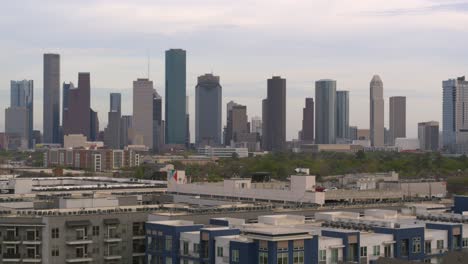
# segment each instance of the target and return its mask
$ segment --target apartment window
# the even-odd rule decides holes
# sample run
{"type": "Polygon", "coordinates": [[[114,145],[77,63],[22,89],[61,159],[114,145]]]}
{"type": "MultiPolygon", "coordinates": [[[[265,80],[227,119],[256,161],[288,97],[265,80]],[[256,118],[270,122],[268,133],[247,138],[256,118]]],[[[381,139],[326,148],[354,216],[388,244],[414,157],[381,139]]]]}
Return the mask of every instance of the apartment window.
{"type": "Polygon", "coordinates": [[[183,248],[182,246],[183,251],[183,255],[188,255],[189,253],[189,242],[185,241],[183,241],[183,248]]]}
{"type": "Polygon", "coordinates": [[[412,249],[413,253],[421,253],[421,237],[416,237],[411,240],[413,240],[412,249]]]}
{"type": "Polygon", "coordinates": [[[326,261],[326,250],[319,250],[319,261],[326,261]]]}
{"type": "Polygon", "coordinates": [[[380,256],[380,245],[375,245],[377,246],[373,246],[373,256],[380,256]]]}
{"type": "Polygon", "coordinates": [[[456,249],[460,248],[460,241],[459,243],[460,236],[456,235],[458,236],[453,236],[453,248],[456,249]]]}
{"type": "Polygon", "coordinates": [[[193,248],[193,252],[195,253],[199,253],[200,249],[200,245],[198,243],[194,243],[193,248]]]}
{"type": "Polygon", "coordinates": [[[437,249],[444,249],[444,240],[437,240],[437,249]]]}
{"type": "Polygon", "coordinates": [[[287,252],[278,252],[277,255],[277,264],[287,264],[289,263],[288,258],[289,253],[287,252]]]}
{"type": "Polygon", "coordinates": [[[35,253],[38,252],[38,248],[34,247],[28,247],[27,246],[26,251],[27,258],[29,258],[33,259],[37,257],[38,255],[35,253]]]}
{"type": "Polygon", "coordinates": [[[171,257],[166,257],[165,262],[165,264],[173,264],[172,259],[171,257]]]}
{"type": "Polygon", "coordinates": [[[87,256],[87,247],[85,246],[81,247],[76,247],[76,257],[79,258],[86,258],[87,256]]]}
{"type": "Polygon", "coordinates": [[[266,241],[261,241],[263,240],[259,241],[259,250],[262,251],[268,251],[268,242],[266,241]]]}
{"type": "Polygon", "coordinates": [[[391,245],[385,245],[384,248],[384,257],[386,258],[390,258],[391,256],[391,245]]]}
{"type": "Polygon", "coordinates": [[[331,263],[336,264],[334,263],[338,263],[338,255],[339,257],[338,249],[336,248],[332,249],[331,250],[331,263]]]}
{"type": "Polygon", "coordinates": [[[92,229],[92,235],[95,236],[99,236],[100,232],[100,227],[98,226],[93,226],[92,229]]]}
{"type": "Polygon", "coordinates": [[[409,250],[408,245],[409,247],[408,242],[408,241],[409,240],[405,239],[401,241],[401,255],[404,256],[408,256],[409,250]]]}
{"type": "Polygon", "coordinates": [[[59,254],[59,249],[57,248],[53,248],[51,252],[51,254],[53,257],[57,257],[61,254],[59,254]]]}
{"type": "Polygon", "coordinates": [[[299,251],[304,250],[304,240],[296,240],[293,242],[294,250],[295,250],[299,251]]]}
{"type": "Polygon", "coordinates": [[[189,261],[186,259],[184,259],[183,262],[183,264],[189,264],[189,261]]]}
{"type": "Polygon", "coordinates": [[[240,259],[240,255],[239,250],[232,250],[231,253],[231,258],[232,262],[234,262],[238,263],[240,259]]]}
{"type": "Polygon", "coordinates": [[[463,248],[468,248],[468,238],[463,238],[462,244],[463,248]]]}
{"type": "Polygon", "coordinates": [[[293,254],[293,263],[296,264],[304,264],[304,251],[295,251],[293,254]]]}
{"type": "Polygon", "coordinates": [[[80,228],[82,229],[78,229],[74,230],[76,231],[76,239],[79,240],[86,240],[87,238],[87,229],[85,228],[80,228]]]}
{"type": "Polygon", "coordinates": [[[165,250],[167,251],[171,251],[172,249],[172,236],[170,235],[166,235],[165,238],[165,250]]]}
{"type": "Polygon", "coordinates": [[[431,246],[431,241],[429,240],[427,241],[425,241],[425,253],[427,254],[431,253],[432,249],[431,251],[432,244],[431,246]]]}
{"type": "Polygon", "coordinates": [[[367,257],[367,247],[361,247],[360,250],[360,256],[363,257],[367,257]]]}
{"type": "Polygon", "coordinates": [[[51,231],[51,237],[52,239],[56,239],[59,238],[59,228],[52,228],[51,231]]]}
{"type": "Polygon", "coordinates": [[[223,257],[223,247],[217,247],[217,256],[219,257],[223,257]]]}
{"type": "Polygon", "coordinates": [[[259,252],[259,264],[268,264],[268,252],[259,252]]]}

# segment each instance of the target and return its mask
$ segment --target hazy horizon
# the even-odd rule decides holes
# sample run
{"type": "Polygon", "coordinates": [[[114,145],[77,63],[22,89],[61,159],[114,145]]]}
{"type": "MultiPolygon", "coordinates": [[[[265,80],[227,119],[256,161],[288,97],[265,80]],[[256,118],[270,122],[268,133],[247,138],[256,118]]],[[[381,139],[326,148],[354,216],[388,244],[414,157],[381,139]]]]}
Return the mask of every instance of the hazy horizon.
{"type": "MultiPolygon", "coordinates": [[[[350,90],[350,124],[363,128],[369,128],[369,82],[374,74],[380,74],[384,84],[385,108],[385,124],[388,124],[388,97],[398,95],[407,97],[407,137],[417,137],[417,122],[433,120],[441,122],[442,98],[442,80],[461,76],[468,72],[468,37],[468,1],[418,0],[362,0],[358,1],[344,0],[297,1],[289,0],[267,1],[263,0],[241,1],[210,0],[110,1],[96,0],[72,1],[28,1],[3,2],[0,11],[0,31],[2,35],[0,58],[2,62],[0,73],[0,105],[3,111],[9,104],[10,80],[33,79],[35,88],[34,128],[42,130],[42,53],[59,53],[61,57],[61,82],[77,82],[78,72],[90,72],[92,89],[91,105],[99,114],[101,131],[107,123],[110,92],[123,92],[122,101],[123,114],[131,114],[132,102],[131,93],[132,81],[147,76],[147,60],[149,51],[151,64],[150,78],[154,81],[156,90],[164,97],[164,50],[171,48],[187,49],[187,94],[190,98],[191,135],[194,139],[194,90],[197,76],[210,72],[220,76],[223,89],[223,125],[225,121],[225,104],[231,100],[247,105],[248,117],[261,116],[261,101],[266,95],[266,80],[275,74],[287,79],[287,139],[297,138],[297,133],[301,128],[302,112],[305,97],[315,97],[315,80],[329,78],[337,80],[337,90],[350,90]]],[[[0,129],[4,130],[4,113],[0,119],[0,129]]]]}

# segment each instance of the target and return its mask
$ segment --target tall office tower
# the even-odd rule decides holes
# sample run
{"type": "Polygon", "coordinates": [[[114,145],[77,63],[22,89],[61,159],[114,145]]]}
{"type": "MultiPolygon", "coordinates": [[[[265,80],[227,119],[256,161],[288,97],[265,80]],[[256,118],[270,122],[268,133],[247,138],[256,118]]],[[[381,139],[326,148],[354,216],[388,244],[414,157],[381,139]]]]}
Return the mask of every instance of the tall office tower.
{"type": "Polygon", "coordinates": [[[185,145],[188,149],[190,147],[191,141],[190,126],[190,122],[189,105],[189,96],[186,96],[186,134],[185,145]]]}
{"type": "MultiPolygon", "coordinates": [[[[138,80],[133,82],[133,136],[132,143],[135,145],[144,145],[151,149],[153,148],[153,100],[155,92],[153,86],[153,82],[148,79],[136,79],[138,80]]],[[[185,109],[184,107],[181,108],[185,109]]]]}
{"type": "Polygon", "coordinates": [[[250,128],[251,133],[256,133],[261,136],[262,136],[262,121],[261,117],[255,116],[251,119],[250,127],[251,129],[250,128]]]}
{"type": "Polygon", "coordinates": [[[272,78],[267,80],[267,98],[265,99],[263,108],[264,112],[264,118],[263,118],[265,129],[263,130],[264,140],[264,149],[268,151],[284,151],[286,147],[286,79],[284,79],[279,76],[273,76],[272,78]]]}
{"type": "Polygon", "coordinates": [[[305,98],[305,108],[303,108],[302,130],[301,137],[300,139],[305,142],[313,142],[314,140],[314,99],[312,98],[305,98]]]}
{"type": "Polygon", "coordinates": [[[358,127],[356,126],[350,126],[349,131],[349,139],[352,140],[358,140],[358,127]]]}
{"type": "MultiPolygon", "coordinates": [[[[25,139],[27,143],[28,148],[33,148],[35,143],[33,136],[33,99],[34,95],[33,86],[33,80],[23,80],[21,81],[11,81],[11,97],[10,108],[26,108],[26,117],[27,122],[26,131],[24,131],[25,139]]],[[[16,122],[10,119],[9,122],[16,122]]]]}
{"type": "Polygon", "coordinates": [[[443,146],[452,153],[468,153],[468,107],[465,106],[468,105],[468,82],[464,76],[456,79],[450,79],[443,82],[443,146]]]}
{"type": "Polygon", "coordinates": [[[110,93],[110,108],[108,114],[108,124],[104,131],[104,142],[106,146],[112,149],[119,149],[123,148],[123,145],[121,133],[121,93],[110,93]]]}
{"type": "Polygon", "coordinates": [[[247,113],[247,108],[243,105],[237,104],[231,101],[231,102],[227,104],[227,123],[226,134],[229,135],[229,142],[225,142],[227,146],[234,146],[234,144],[240,141],[245,134],[249,133],[247,113]]]}
{"type": "Polygon", "coordinates": [[[121,113],[121,94],[119,93],[110,93],[110,111],[113,112],[117,112],[121,113]]]}
{"type": "Polygon", "coordinates": [[[316,144],[336,144],[336,81],[334,80],[324,79],[326,80],[322,80],[316,81],[315,96],[315,141],[316,144]]]}
{"type": "Polygon", "coordinates": [[[156,153],[160,153],[164,144],[164,132],[163,128],[162,111],[162,97],[156,92],[155,91],[153,98],[153,151],[156,153]]]}
{"type": "Polygon", "coordinates": [[[70,88],[68,92],[69,94],[67,101],[68,101],[68,108],[65,112],[63,121],[63,132],[64,136],[72,134],[81,134],[85,136],[90,140],[92,140],[91,133],[91,124],[90,91],[90,73],[78,73],[78,88],[70,88]]]}
{"type": "Polygon", "coordinates": [[[125,147],[129,145],[131,143],[132,139],[132,138],[129,132],[132,128],[133,125],[132,124],[133,117],[130,115],[125,115],[121,117],[121,142],[123,147],[125,147]]]}
{"type": "Polygon", "coordinates": [[[390,141],[390,145],[395,145],[395,138],[406,138],[406,97],[402,96],[393,96],[395,97],[390,97],[389,102],[390,107],[389,118],[390,122],[389,125],[390,141]]]}
{"type": "Polygon", "coordinates": [[[430,121],[428,122],[424,122],[418,123],[418,137],[420,144],[420,149],[426,151],[438,151],[439,149],[439,122],[434,121],[430,121]]]}
{"type": "Polygon", "coordinates": [[[8,107],[5,111],[5,131],[8,136],[18,138],[19,140],[13,144],[8,144],[8,149],[15,150],[19,149],[24,150],[28,148],[28,131],[29,127],[28,118],[28,111],[26,107],[8,107]]]}
{"type": "Polygon", "coordinates": [[[231,101],[227,103],[226,108],[226,123],[224,139],[224,143],[226,146],[230,146],[234,138],[233,134],[232,121],[231,122],[232,118],[231,115],[233,107],[239,105],[233,101],[231,101]]]}
{"type": "Polygon", "coordinates": [[[219,76],[215,76],[212,74],[206,74],[198,77],[198,82],[195,88],[195,134],[196,144],[200,146],[206,146],[204,145],[212,146],[221,145],[222,114],[222,89],[219,76]]]}
{"type": "Polygon", "coordinates": [[[44,54],[43,61],[43,86],[44,90],[43,99],[43,139],[44,143],[59,143],[60,141],[59,129],[60,123],[60,54],[44,54]]]}
{"type": "Polygon", "coordinates": [[[170,49],[165,52],[165,69],[166,71],[165,76],[166,80],[165,85],[165,91],[166,101],[165,105],[166,141],[167,144],[179,144],[181,145],[186,144],[187,136],[187,125],[186,102],[186,51],[181,49],[170,49]]]}
{"type": "Polygon", "coordinates": [[[92,141],[104,141],[104,136],[100,134],[99,125],[98,113],[92,109],[90,107],[89,111],[90,115],[90,120],[89,127],[90,133],[89,140],[92,141]]]}
{"type": "Polygon", "coordinates": [[[336,94],[336,138],[345,139],[349,139],[349,91],[337,91],[336,94]]]}
{"type": "Polygon", "coordinates": [[[265,150],[266,150],[268,134],[267,128],[268,112],[268,101],[267,99],[263,99],[262,102],[262,139],[261,137],[262,143],[261,141],[262,149],[265,150]]]}
{"type": "Polygon", "coordinates": [[[63,83],[62,88],[62,127],[64,124],[65,114],[69,107],[69,102],[68,104],[69,96],[69,92],[70,90],[75,88],[73,83],[71,82],[69,83],[63,83]]]}
{"type": "Polygon", "coordinates": [[[384,110],[383,87],[383,83],[381,79],[378,75],[374,75],[370,83],[370,138],[372,146],[384,146],[384,110]]]}

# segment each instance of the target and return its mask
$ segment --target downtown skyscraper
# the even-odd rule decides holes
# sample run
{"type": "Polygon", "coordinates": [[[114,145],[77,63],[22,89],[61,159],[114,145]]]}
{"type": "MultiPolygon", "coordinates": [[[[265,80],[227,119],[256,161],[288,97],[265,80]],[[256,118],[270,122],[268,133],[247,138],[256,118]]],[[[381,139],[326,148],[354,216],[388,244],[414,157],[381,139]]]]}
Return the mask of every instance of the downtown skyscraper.
{"type": "Polygon", "coordinates": [[[5,110],[5,131],[10,134],[15,134],[21,138],[21,146],[15,146],[23,149],[27,148],[31,149],[34,147],[33,132],[33,103],[34,99],[33,82],[32,80],[24,80],[20,81],[11,81],[10,94],[10,107],[5,110]]]}
{"type": "Polygon", "coordinates": [[[468,153],[468,82],[464,76],[455,79],[451,79],[443,81],[443,137],[443,147],[453,153],[468,153]]]}
{"type": "Polygon", "coordinates": [[[325,79],[323,80],[316,81],[315,96],[315,121],[316,119],[315,128],[315,144],[335,144],[336,142],[336,81],[334,80],[325,79]]]}
{"type": "Polygon", "coordinates": [[[314,99],[312,98],[305,98],[305,108],[303,108],[302,130],[301,139],[302,141],[306,142],[310,142],[310,143],[314,141],[314,99]]]}
{"type": "Polygon", "coordinates": [[[336,125],[335,123],[336,131],[336,138],[349,140],[350,139],[349,132],[349,91],[337,91],[336,94],[336,125]]]}
{"type": "Polygon", "coordinates": [[[58,143],[61,141],[59,128],[60,124],[60,54],[44,54],[43,61],[43,87],[44,91],[43,98],[43,139],[44,143],[58,143]]]}
{"type": "Polygon", "coordinates": [[[66,111],[64,111],[63,124],[63,135],[81,134],[87,137],[89,141],[95,140],[92,127],[92,116],[93,114],[90,105],[90,96],[91,90],[90,77],[90,73],[84,72],[80,72],[78,75],[78,87],[69,87],[68,96],[66,99],[68,107],[66,111]]]}
{"type": "Polygon", "coordinates": [[[114,149],[120,149],[124,147],[122,140],[122,134],[121,136],[122,131],[121,126],[121,93],[110,93],[110,108],[108,114],[108,124],[104,131],[104,142],[107,147],[114,149]]]}
{"type": "Polygon", "coordinates": [[[186,98],[186,51],[181,49],[170,49],[165,52],[165,94],[166,98],[165,107],[165,130],[166,144],[186,145],[188,129],[187,129],[186,98]]]}
{"type": "MultiPolygon", "coordinates": [[[[153,110],[154,96],[156,92],[153,87],[153,82],[148,79],[138,79],[133,82],[133,120],[132,127],[133,131],[132,144],[137,145],[143,145],[151,149],[153,148],[153,126],[154,128],[153,119],[153,110]]],[[[185,102],[183,108],[185,114],[185,102]]]]}
{"type": "Polygon", "coordinates": [[[374,75],[370,83],[370,135],[371,145],[377,147],[384,146],[384,110],[383,87],[383,83],[381,79],[378,75],[374,75]]]}
{"type": "Polygon", "coordinates": [[[222,89],[219,76],[215,76],[212,74],[206,74],[198,77],[198,82],[195,88],[195,132],[196,144],[200,146],[208,145],[211,146],[221,145],[222,112],[222,89]]]}
{"type": "Polygon", "coordinates": [[[389,122],[390,144],[393,145],[395,144],[395,138],[406,138],[406,97],[402,96],[393,96],[395,97],[390,97],[389,102],[389,122]]]}
{"type": "Polygon", "coordinates": [[[263,126],[263,149],[269,151],[284,151],[286,146],[286,79],[282,78],[279,76],[273,76],[272,78],[267,80],[267,98],[263,100],[262,112],[263,126]]]}

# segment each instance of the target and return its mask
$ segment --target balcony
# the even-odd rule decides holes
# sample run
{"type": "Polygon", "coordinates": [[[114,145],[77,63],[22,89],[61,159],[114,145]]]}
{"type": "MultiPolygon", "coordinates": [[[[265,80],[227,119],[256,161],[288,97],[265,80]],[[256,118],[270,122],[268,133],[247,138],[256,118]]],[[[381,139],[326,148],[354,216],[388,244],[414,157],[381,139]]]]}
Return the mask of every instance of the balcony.
{"type": "Polygon", "coordinates": [[[92,262],[93,260],[91,254],[85,254],[81,255],[67,255],[66,259],[66,263],[79,263],[92,262]]]}
{"type": "Polygon", "coordinates": [[[20,262],[21,257],[19,253],[4,253],[3,256],[3,262],[20,262]]]}
{"type": "Polygon", "coordinates": [[[40,245],[42,242],[40,237],[25,236],[23,239],[23,244],[26,245],[40,245]]]}
{"type": "Polygon", "coordinates": [[[25,263],[41,263],[42,261],[41,256],[39,255],[34,256],[30,255],[27,255],[23,256],[22,262],[25,263]]]}
{"type": "Polygon", "coordinates": [[[92,239],[87,236],[83,236],[79,237],[75,236],[69,236],[71,237],[67,237],[66,242],[67,245],[78,245],[87,244],[91,244],[93,243],[92,239]]]}
{"type": "Polygon", "coordinates": [[[3,243],[6,244],[20,244],[21,242],[21,238],[18,236],[11,235],[7,235],[3,237],[3,243]]]}
{"type": "Polygon", "coordinates": [[[106,234],[108,235],[104,238],[104,242],[109,243],[117,242],[121,242],[122,240],[122,239],[119,234],[106,234]]]}

